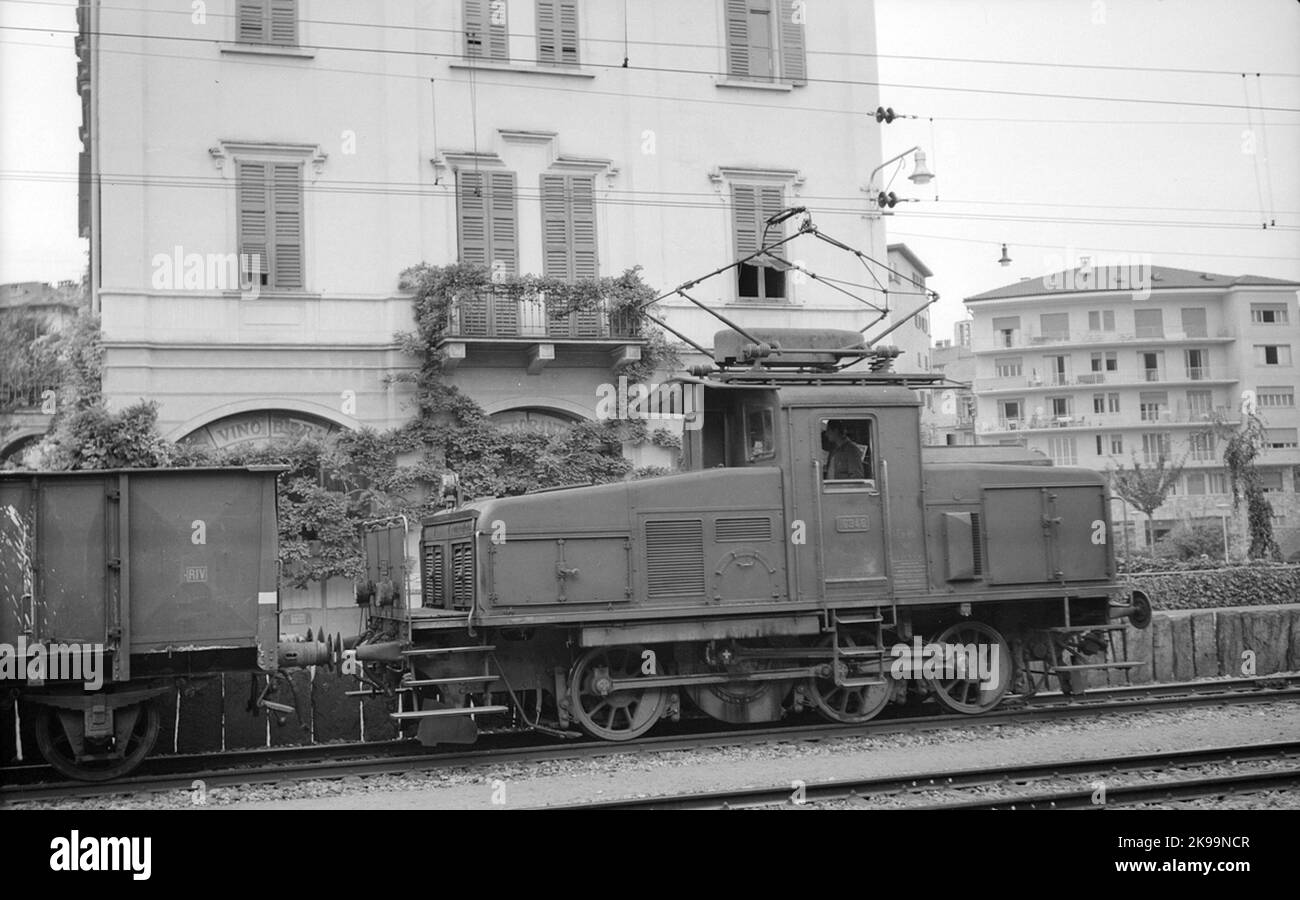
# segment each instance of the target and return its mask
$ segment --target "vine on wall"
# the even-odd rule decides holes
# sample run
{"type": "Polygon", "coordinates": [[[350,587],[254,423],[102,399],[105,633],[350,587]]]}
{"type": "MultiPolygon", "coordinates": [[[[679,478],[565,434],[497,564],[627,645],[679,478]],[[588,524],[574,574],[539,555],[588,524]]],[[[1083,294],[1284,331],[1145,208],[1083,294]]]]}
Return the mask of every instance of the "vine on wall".
{"type": "Polygon", "coordinates": [[[437,349],[455,299],[491,289],[528,299],[545,293],[548,311],[578,312],[602,306],[645,341],[641,360],[619,370],[632,384],[649,380],[655,371],[678,367],[677,356],[659,332],[645,328],[639,306],[656,295],[634,268],[617,277],[571,285],[531,276],[494,283],[487,269],[462,265],[436,267],[423,264],[404,271],[400,286],[413,292],[417,331],[397,336],[401,347],[420,361],[417,370],[404,380],[414,382],[416,415],[405,425],[385,431],[363,428],[325,441],[310,437],[263,447],[218,449],[165,441],[157,429],[157,405],[145,401],[111,412],[102,401],[98,324],[87,317],[63,350],[67,371],[60,413],[40,449],[44,469],[280,464],[287,468],[279,480],[279,533],[283,580],[296,588],[333,577],[356,578],[363,570],[358,526],[368,519],[404,514],[413,521],[440,509],[436,488],[446,472],[456,472],[465,498],[522,494],[531,489],[582,483],[599,483],[664,474],[666,469],[636,469],[622,453],[624,445],[650,441],[661,447],[674,447],[672,434],[652,435],[640,421],[581,421],[555,434],[496,423],[462,390],[446,382],[437,349]]]}

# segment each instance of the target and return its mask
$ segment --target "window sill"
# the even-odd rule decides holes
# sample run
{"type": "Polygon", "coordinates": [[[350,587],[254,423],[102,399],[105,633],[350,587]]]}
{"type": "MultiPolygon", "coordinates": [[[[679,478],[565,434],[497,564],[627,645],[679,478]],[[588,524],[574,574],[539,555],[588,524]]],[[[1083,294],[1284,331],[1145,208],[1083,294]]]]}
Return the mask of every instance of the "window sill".
{"type": "Polygon", "coordinates": [[[306,59],[312,59],[316,56],[313,50],[300,47],[283,45],[224,42],[218,44],[219,52],[223,54],[265,56],[306,59]]]}
{"type": "Polygon", "coordinates": [[[719,76],[715,82],[717,87],[726,88],[751,89],[769,91],[789,92],[793,90],[794,84],[790,82],[749,80],[735,78],[728,76],[719,76]]]}
{"type": "Polygon", "coordinates": [[[596,72],[576,66],[546,66],[494,61],[474,61],[459,60],[451,62],[449,66],[452,70],[459,69],[481,71],[490,71],[536,75],[551,75],[575,78],[595,79],[596,72]]]}

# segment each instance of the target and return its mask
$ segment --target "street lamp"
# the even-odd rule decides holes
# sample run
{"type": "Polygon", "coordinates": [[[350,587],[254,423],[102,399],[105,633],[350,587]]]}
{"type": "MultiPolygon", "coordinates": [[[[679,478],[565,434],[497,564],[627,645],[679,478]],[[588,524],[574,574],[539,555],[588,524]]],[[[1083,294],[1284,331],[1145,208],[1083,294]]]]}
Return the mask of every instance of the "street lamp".
{"type": "Polygon", "coordinates": [[[935,176],[929,169],[926,163],[926,156],[919,146],[915,146],[887,160],[871,171],[868,181],[867,193],[874,196],[876,192],[874,179],[881,170],[893,163],[915,153],[915,166],[912,174],[908,176],[909,180],[918,185],[928,184],[935,176]]]}
{"type": "Polygon", "coordinates": [[[1228,521],[1228,514],[1226,511],[1232,509],[1231,504],[1224,502],[1217,503],[1215,508],[1221,510],[1226,510],[1221,516],[1221,522],[1223,530],[1223,545],[1224,549],[1223,553],[1225,565],[1229,560],[1229,544],[1228,529],[1227,525],[1228,521]]]}

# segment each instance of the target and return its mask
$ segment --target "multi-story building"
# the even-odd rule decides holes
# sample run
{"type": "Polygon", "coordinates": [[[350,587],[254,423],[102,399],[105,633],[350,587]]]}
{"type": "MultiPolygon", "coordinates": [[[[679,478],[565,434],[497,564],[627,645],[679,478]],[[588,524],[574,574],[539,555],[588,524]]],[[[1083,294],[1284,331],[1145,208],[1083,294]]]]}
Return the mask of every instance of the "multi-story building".
{"type": "Polygon", "coordinates": [[[934,274],[917,255],[904,243],[892,243],[887,246],[889,267],[888,282],[890,313],[882,328],[897,325],[881,342],[897,346],[902,352],[894,366],[900,371],[929,371],[931,367],[931,311],[927,306],[929,300],[925,281],[934,274]]]}
{"type": "Polygon", "coordinates": [[[959,383],[965,387],[948,387],[936,393],[933,411],[921,419],[925,443],[945,445],[975,445],[976,403],[972,386],[975,378],[975,358],[970,346],[970,320],[962,320],[955,324],[953,340],[941,340],[931,349],[933,370],[942,373],[948,381],[959,383]]]}
{"type": "MultiPolygon", "coordinates": [[[[398,286],[402,271],[415,264],[477,263],[504,277],[529,273],[573,282],[641,266],[646,283],[665,291],[738,260],[797,227],[798,220],[767,224],[783,207],[806,206],[820,230],[879,260],[886,256],[882,218],[869,214],[863,187],[881,159],[879,126],[866,112],[879,106],[873,3],[825,0],[812,15],[796,0],[423,0],[362,4],[347,0],[218,0],[172,8],[122,0],[83,0],[79,9],[78,86],[83,98],[83,215],[90,239],[92,295],[104,327],[104,391],[111,406],[155,400],[164,438],[224,446],[298,434],[399,426],[415,415],[411,385],[399,377],[416,366],[394,335],[414,329],[412,297],[398,286]]],[[[558,314],[545,303],[495,294],[460,297],[437,343],[445,378],[502,421],[545,427],[595,417],[602,391],[643,350],[643,334],[606,310],[558,314]]],[[[864,306],[808,274],[861,281],[859,260],[809,235],[771,254],[702,282],[687,293],[751,327],[862,328],[864,306]]],[[[681,295],[671,295],[655,311],[670,326],[707,349],[720,323],[681,295]]]]}
{"type": "MultiPolygon", "coordinates": [[[[808,206],[819,228],[881,260],[885,254],[881,219],[867,216],[862,185],[881,157],[878,125],[862,112],[877,106],[874,4],[831,0],[805,21],[804,4],[788,0],[640,0],[623,4],[568,0],[425,0],[361,5],[345,0],[213,0],[192,11],[105,0],[82,3],[79,80],[85,100],[85,207],[90,228],[94,298],[104,317],[106,393],[113,404],[155,399],[165,437],[221,444],[283,431],[394,426],[410,418],[409,387],[388,377],[412,366],[393,336],[413,326],[411,298],[398,288],[399,274],[414,263],[478,262],[506,275],[532,273],[572,280],[619,274],[638,264],[648,284],[665,290],[723,266],[796,227],[797,220],[768,228],[766,220],[786,206],[808,206]]],[[[593,417],[600,386],[641,353],[641,336],[605,313],[555,316],[540,304],[493,296],[465,299],[439,345],[450,381],[465,386],[490,414],[541,422],[593,417]]],[[[857,260],[811,237],[800,237],[767,259],[703,282],[689,293],[755,327],[862,327],[864,307],[799,270],[855,281],[862,276],[857,260]]],[[[679,295],[657,306],[664,321],[707,348],[720,323],[679,295]]]]}
{"type": "MultiPolygon", "coordinates": [[[[1085,268],[1023,281],[966,298],[972,324],[980,443],[1022,443],[1045,452],[1055,463],[1104,469],[1138,460],[1150,465],[1162,457],[1185,464],[1173,496],[1157,514],[1157,536],[1179,518],[1214,520],[1230,516],[1221,449],[1209,425],[1213,419],[1238,424],[1244,409],[1255,409],[1267,424],[1268,446],[1260,461],[1266,489],[1273,493],[1278,531],[1292,552],[1300,539],[1296,492],[1300,485],[1300,417],[1296,405],[1300,320],[1296,282],[1253,276],[1229,276],[1155,266],[1140,280],[1085,268]]],[[[1125,515],[1117,501],[1113,514],[1125,515]]],[[[1131,522],[1143,518],[1129,510],[1131,522]]]]}

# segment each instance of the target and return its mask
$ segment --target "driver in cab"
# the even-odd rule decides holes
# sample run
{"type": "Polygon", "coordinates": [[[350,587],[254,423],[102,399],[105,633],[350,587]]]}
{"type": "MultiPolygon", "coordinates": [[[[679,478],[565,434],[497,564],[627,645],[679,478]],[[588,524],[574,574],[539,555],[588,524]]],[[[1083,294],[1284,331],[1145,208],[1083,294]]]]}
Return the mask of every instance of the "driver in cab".
{"type": "Polygon", "coordinates": [[[825,479],[830,480],[841,480],[866,479],[864,462],[865,448],[852,441],[848,436],[843,423],[833,420],[827,423],[824,435],[824,446],[829,447],[825,465],[825,479]]]}

